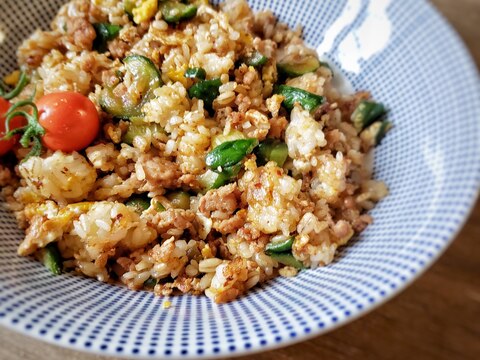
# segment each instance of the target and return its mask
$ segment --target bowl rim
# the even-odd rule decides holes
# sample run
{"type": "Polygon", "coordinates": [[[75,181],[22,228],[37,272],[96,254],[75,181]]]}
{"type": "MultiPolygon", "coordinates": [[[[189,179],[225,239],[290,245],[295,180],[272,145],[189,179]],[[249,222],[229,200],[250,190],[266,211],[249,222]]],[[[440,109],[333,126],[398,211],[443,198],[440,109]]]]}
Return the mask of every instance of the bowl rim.
{"type": "MultiPolygon", "coordinates": [[[[200,355],[190,354],[179,356],[163,356],[159,354],[152,356],[135,354],[117,353],[113,354],[86,347],[49,339],[35,333],[29,332],[0,319],[0,325],[8,331],[40,341],[47,344],[81,353],[126,359],[176,359],[180,360],[191,359],[218,359],[227,356],[231,358],[252,355],[282,348],[312,339],[333,331],[368,314],[383,305],[402,292],[420,277],[424,275],[443,254],[457,237],[471,216],[479,198],[480,192],[480,162],[478,162],[475,169],[476,177],[473,181],[476,186],[472,196],[466,201],[464,206],[461,210],[461,220],[450,233],[447,240],[427,259],[423,265],[417,265],[415,273],[407,275],[395,289],[391,289],[382,296],[377,298],[366,306],[342,318],[337,322],[321,328],[314,327],[309,334],[302,333],[294,338],[286,338],[279,342],[272,343],[262,346],[253,346],[249,349],[239,349],[232,353],[220,352],[216,354],[200,355]]],[[[480,79],[479,68],[464,41],[444,15],[433,5],[428,0],[423,0],[421,5],[425,6],[432,16],[436,16],[438,21],[443,27],[442,36],[448,36],[452,38],[458,47],[458,56],[464,59],[464,67],[477,79],[474,91],[480,99],[480,79]]],[[[475,112],[480,115],[480,107],[475,112]]],[[[478,127],[480,137],[480,127],[478,127]]]]}

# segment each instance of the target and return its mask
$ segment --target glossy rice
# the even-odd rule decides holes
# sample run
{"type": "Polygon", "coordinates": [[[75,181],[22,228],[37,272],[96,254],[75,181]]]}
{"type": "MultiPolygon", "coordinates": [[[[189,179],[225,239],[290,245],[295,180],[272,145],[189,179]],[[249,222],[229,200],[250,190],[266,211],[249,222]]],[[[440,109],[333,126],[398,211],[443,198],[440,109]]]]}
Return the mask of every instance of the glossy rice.
{"type": "MultiPolygon", "coordinates": [[[[106,282],[120,282],[134,290],[151,289],[158,297],[181,293],[205,294],[217,303],[233,300],[253,287],[276,276],[295,276],[300,269],[283,264],[265,252],[268,243],[294,237],[291,254],[308,269],[331,264],[338,249],[373,222],[366,212],[389,193],[385,184],[372,178],[373,151],[371,138],[360,134],[351,121],[352,113],[360,101],[370,97],[366,91],[351,95],[339,93],[332,84],[333,73],[326,65],[303,75],[283,80],[285,84],[325,97],[325,103],[313,113],[296,104],[290,112],[282,106],[283,96],[275,93],[274,88],[281,77],[277,70],[277,61],[289,56],[317,56],[302,42],[300,29],[290,29],[267,10],[254,13],[245,0],[228,0],[216,8],[203,1],[196,1],[197,15],[176,25],[164,22],[161,11],[146,14],[138,24],[126,13],[123,0],[72,0],[61,8],[48,31],[37,30],[18,49],[18,65],[29,72],[31,81],[19,98],[28,98],[36,88],[36,98],[56,91],[76,91],[89,97],[97,107],[102,122],[101,131],[94,143],[81,152],[65,153],[45,150],[42,155],[22,162],[29,149],[14,148],[17,164],[1,164],[0,171],[2,194],[27,234],[17,250],[21,256],[33,256],[50,243],[56,243],[62,256],[64,269],[106,282]],[[119,85],[118,74],[124,74],[123,92],[140,95],[137,83],[126,75],[123,59],[133,53],[150,58],[160,72],[163,85],[153,90],[153,96],[142,107],[142,123],[148,129],[128,144],[123,140],[131,124],[129,120],[115,118],[100,105],[103,88],[119,85]],[[217,189],[205,189],[200,179],[209,170],[205,158],[222,140],[233,135],[251,139],[277,139],[288,146],[288,158],[282,168],[272,161],[260,165],[254,151],[243,158],[238,175],[217,189]],[[186,69],[203,67],[207,79],[220,79],[219,92],[209,110],[202,99],[190,98],[188,90],[195,81],[184,76],[186,69]],[[108,43],[107,53],[99,53],[92,48],[95,37],[94,23],[108,23],[122,26],[119,35],[108,43]],[[269,59],[262,67],[248,66],[240,60],[255,49],[269,59]],[[125,203],[139,193],[149,198],[152,205],[140,212],[125,203]],[[170,194],[178,189],[190,194],[187,206],[178,207],[170,194]]],[[[147,1],[137,0],[134,5],[140,8],[147,1]]]]}

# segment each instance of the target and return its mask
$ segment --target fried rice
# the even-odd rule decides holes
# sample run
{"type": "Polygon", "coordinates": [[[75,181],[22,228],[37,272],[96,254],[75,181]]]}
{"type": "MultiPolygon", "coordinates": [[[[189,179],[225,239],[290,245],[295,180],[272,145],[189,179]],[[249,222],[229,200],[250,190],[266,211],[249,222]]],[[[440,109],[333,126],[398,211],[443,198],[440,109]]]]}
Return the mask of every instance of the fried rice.
{"type": "Polygon", "coordinates": [[[85,95],[95,104],[101,120],[101,130],[94,142],[82,151],[69,153],[45,149],[41,155],[24,159],[29,150],[16,145],[14,165],[3,161],[0,170],[1,193],[26,234],[18,249],[19,256],[40,256],[47,246],[54,244],[59,252],[63,269],[108,282],[121,282],[133,290],[150,289],[159,297],[180,293],[207,296],[218,303],[231,301],[258,284],[278,276],[294,276],[305,268],[313,269],[331,264],[337,250],[374,221],[366,212],[389,193],[385,184],[371,178],[375,128],[359,129],[352,120],[355,111],[362,102],[371,100],[368,91],[342,95],[333,85],[334,73],[328,65],[317,60],[319,66],[302,74],[280,71],[279,64],[290,58],[317,58],[317,54],[303,42],[300,28],[293,30],[278,20],[271,11],[253,12],[245,0],[227,0],[216,8],[205,1],[194,1],[195,15],[172,24],[155,1],[139,0],[129,2],[114,0],[72,0],[60,8],[48,31],[37,30],[18,49],[18,66],[29,74],[30,82],[18,99],[61,91],[73,91],[85,95]],[[128,71],[125,59],[133,54],[145,57],[157,68],[162,85],[151,90],[151,96],[142,103],[141,117],[122,118],[112,113],[104,104],[105,88],[140,99],[144,94],[128,71]],[[260,160],[259,147],[246,152],[223,183],[213,186],[207,179],[225,175],[226,168],[209,166],[207,159],[214,149],[241,140],[252,140],[252,144],[282,144],[286,161],[260,160]],[[305,91],[322,99],[322,103],[311,111],[297,101],[288,107],[285,94],[278,90],[278,84],[305,91]],[[120,30],[116,37],[108,40],[103,51],[94,48],[98,34],[94,24],[115,24],[120,30]],[[192,95],[192,86],[210,80],[219,81],[213,102],[192,95]],[[184,76],[189,69],[204,69],[205,79],[184,76]],[[149,202],[144,208],[133,207],[131,199],[141,197],[149,202]],[[248,65],[251,54],[261,54],[262,64],[248,65]],[[131,134],[136,125],[143,131],[131,134]]]}

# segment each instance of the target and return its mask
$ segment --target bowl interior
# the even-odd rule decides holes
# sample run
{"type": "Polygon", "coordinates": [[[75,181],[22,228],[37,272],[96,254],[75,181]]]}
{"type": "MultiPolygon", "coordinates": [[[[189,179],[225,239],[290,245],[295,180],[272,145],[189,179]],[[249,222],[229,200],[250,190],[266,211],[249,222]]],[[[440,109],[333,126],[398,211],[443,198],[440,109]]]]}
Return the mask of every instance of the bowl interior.
{"type": "MultiPolygon", "coordinates": [[[[321,269],[305,271],[293,279],[279,278],[254,290],[235,302],[217,306],[204,297],[183,296],[171,298],[172,308],[162,309],[163,300],[145,292],[133,292],[123,288],[69,275],[54,278],[37,262],[16,256],[16,248],[21,235],[12,216],[2,205],[0,211],[0,324],[33,336],[78,349],[117,355],[175,357],[224,356],[269,348],[296,341],[331,329],[372,308],[401,289],[438,256],[459,229],[475,199],[479,181],[479,156],[480,112],[478,75],[467,53],[456,36],[435,11],[422,0],[395,1],[307,1],[251,0],[250,4],[257,10],[269,8],[292,26],[302,23],[307,43],[329,53],[325,56],[338,67],[356,90],[365,89],[389,106],[394,128],[375,153],[375,177],[386,181],[392,193],[372,211],[375,221],[361,236],[340,251],[333,265],[321,269]]],[[[0,4],[0,43],[0,71],[2,76],[16,67],[15,50],[20,41],[38,27],[47,28],[49,22],[62,0],[29,1],[23,0],[3,0],[0,4]]]]}

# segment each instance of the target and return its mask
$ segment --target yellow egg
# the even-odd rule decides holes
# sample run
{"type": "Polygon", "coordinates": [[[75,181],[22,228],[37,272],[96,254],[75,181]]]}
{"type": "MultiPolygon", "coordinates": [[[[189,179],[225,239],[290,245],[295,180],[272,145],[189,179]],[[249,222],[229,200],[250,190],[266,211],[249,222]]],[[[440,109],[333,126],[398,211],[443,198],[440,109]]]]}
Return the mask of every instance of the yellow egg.
{"type": "Polygon", "coordinates": [[[139,24],[141,23],[149,20],[156,15],[158,8],[158,4],[157,0],[144,0],[140,6],[136,8],[134,8],[132,12],[133,14],[133,19],[135,23],[139,24]]]}

